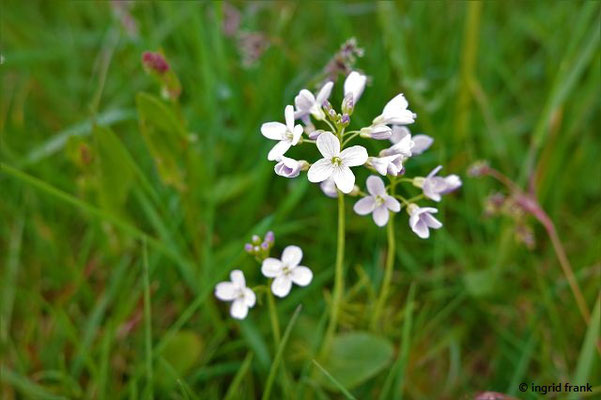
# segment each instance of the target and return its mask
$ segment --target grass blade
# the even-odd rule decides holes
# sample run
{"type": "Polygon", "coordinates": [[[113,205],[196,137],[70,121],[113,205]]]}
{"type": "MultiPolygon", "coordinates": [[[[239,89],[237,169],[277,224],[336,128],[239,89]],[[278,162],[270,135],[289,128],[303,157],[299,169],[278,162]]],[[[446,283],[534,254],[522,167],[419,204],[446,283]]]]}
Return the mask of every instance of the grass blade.
{"type": "Polygon", "coordinates": [[[253,354],[252,352],[249,352],[245,358],[242,365],[236,374],[232,382],[229,387],[224,400],[228,400],[236,398],[238,388],[240,385],[243,379],[246,375],[252,364],[253,354]]]}
{"type": "Polygon", "coordinates": [[[329,380],[345,395],[347,399],[357,400],[339,381],[338,381],[322,366],[314,359],[311,360],[329,380]]]}
{"type": "Polygon", "coordinates": [[[144,240],[143,245],[144,293],[144,317],[145,323],[144,328],[145,332],[145,364],[147,381],[147,385],[146,389],[148,398],[153,399],[153,383],[152,342],[151,312],[150,293],[149,272],[146,240],[144,240]]]}

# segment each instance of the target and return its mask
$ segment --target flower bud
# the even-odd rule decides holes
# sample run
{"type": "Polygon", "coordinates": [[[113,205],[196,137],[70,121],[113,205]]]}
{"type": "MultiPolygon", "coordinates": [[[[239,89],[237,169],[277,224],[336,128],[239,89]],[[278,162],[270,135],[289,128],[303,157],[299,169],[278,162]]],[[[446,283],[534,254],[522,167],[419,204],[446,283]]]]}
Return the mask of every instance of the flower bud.
{"type": "Polygon", "coordinates": [[[261,239],[258,235],[254,234],[256,235],[253,235],[251,240],[254,245],[258,245],[261,241],[261,239]]]}
{"type": "Polygon", "coordinates": [[[268,241],[263,241],[265,242],[261,243],[261,249],[265,250],[269,250],[270,246],[270,243],[266,242],[268,241]]]}
{"type": "Polygon", "coordinates": [[[253,248],[252,244],[248,243],[247,243],[244,245],[244,249],[247,253],[252,254],[253,250],[253,248]]]}
{"type": "Polygon", "coordinates": [[[314,140],[316,140],[321,134],[325,132],[324,130],[318,129],[320,130],[315,130],[308,134],[309,139],[314,140]]]}
{"type": "Polygon", "coordinates": [[[343,114],[340,120],[340,124],[345,127],[349,125],[350,121],[350,119],[349,115],[345,113],[346,114],[343,114]]]}
{"type": "Polygon", "coordinates": [[[265,241],[272,244],[273,243],[274,243],[275,238],[274,233],[273,231],[268,231],[265,235],[265,241]]]}
{"type": "Polygon", "coordinates": [[[487,174],[489,170],[489,166],[487,161],[477,161],[471,165],[468,169],[468,175],[472,177],[478,177],[483,176],[487,174]]]}
{"type": "Polygon", "coordinates": [[[423,177],[414,177],[412,183],[413,185],[418,188],[422,188],[425,181],[425,178],[423,177]]]}
{"type": "Polygon", "coordinates": [[[288,178],[294,178],[298,176],[303,166],[299,161],[286,157],[282,156],[277,164],[275,165],[274,170],[277,175],[288,178]]]}
{"type": "Polygon", "coordinates": [[[392,130],[389,126],[380,124],[381,125],[373,125],[369,127],[362,128],[360,136],[364,138],[369,138],[379,140],[385,140],[390,139],[392,134],[392,130]]]}
{"type": "Polygon", "coordinates": [[[351,93],[347,93],[344,98],[342,104],[341,109],[342,107],[342,112],[351,116],[354,110],[354,101],[353,94],[351,93]]]}

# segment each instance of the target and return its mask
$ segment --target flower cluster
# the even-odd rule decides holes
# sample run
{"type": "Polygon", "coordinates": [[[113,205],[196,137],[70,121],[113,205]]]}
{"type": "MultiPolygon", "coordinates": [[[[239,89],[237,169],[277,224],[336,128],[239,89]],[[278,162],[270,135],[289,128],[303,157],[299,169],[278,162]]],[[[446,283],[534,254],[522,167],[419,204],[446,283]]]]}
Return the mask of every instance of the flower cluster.
{"type": "MultiPolygon", "coordinates": [[[[270,280],[270,289],[273,294],[281,298],[287,296],[291,290],[293,283],[302,287],[306,286],[313,280],[313,273],[308,267],[300,265],[303,255],[302,248],[292,245],[285,247],[280,259],[268,256],[275,242],[274,232],[268,231],[262,240],[258,235],[253,235],[251,241],[244,246],[245,251],[256,259],[261,265],[261,273],[270,280]]],[[[235,269],[230,274],[230,281],[220,282],[215,286],[215,296],[222,301],[231,302],[230,313],[233,318],[244,319],[248,313],[248,309],[254,307],[256,300],[255,292],[246,286],[246,281],[242,270],[235,269]]],[[[254,290],[268,290],[265,286],[259,285],[254,290]]]]}
{"type": "Polygon", "coordinates": [[[433,138],[424,134],[412,135],[407,126],[415,122],[417,115],[409,109],[409,105],[403,94],[396,95],[385,105],[380,114],[373,119],[370,125],[357,130],[348,130],[355,107],[362,95],[368,78],[358,71],[351,71],[345,79],[340,113],[335,110],[329,100],[334,86],[334,81],[327,81],[316,94],[303,88],[294,99],[294,105],[286,105],[284,112],[285,122],[266,122],[261,127],[262,136],[277,142],[269,152],[267,157],[269,161],[275,161],[274,171],[277,175],[287,178],[295,178],[306,170],[309,182],[320,183],[321,190],[329,197],[336,197],[340,195],[363,196],[354,206],[355,212],[360,215],[372,214],[374,222],[379,226],[387,225],[391,213],[398,213],[404,205],[409,217],[409,227],[421,238],[429,238],[429,229],[439,229],[443,224],[432,215],[439,211],[433,207],[421,207],[416,203],[421,200],[441,201],[441,196],[457,189],[463,184],[457,175],[438,176],[442,166],[437,167],[425,177],[419,176],[411,178],[405,177],[405,163],[411,158],[421,154],[433,144],[433,138]],[[311,163],[305,160],[298,160],[286,155],[292,148],[302,144],[314,144],[322,157],[311,163]],[[381,150],[377,155],[370,156],[366,148],[360,145],[349,145],[354,138],[391,142],[390,146],[381,150]],[[367,194],[355,185],[356,178],[352,168],[361,166],[388,179],[388,185],[377,175],[371,175],[366,179],[367,194]],[[421,194],[408,198],[396,193],[397,183],[409,183],[421,190],[421,194]]]}

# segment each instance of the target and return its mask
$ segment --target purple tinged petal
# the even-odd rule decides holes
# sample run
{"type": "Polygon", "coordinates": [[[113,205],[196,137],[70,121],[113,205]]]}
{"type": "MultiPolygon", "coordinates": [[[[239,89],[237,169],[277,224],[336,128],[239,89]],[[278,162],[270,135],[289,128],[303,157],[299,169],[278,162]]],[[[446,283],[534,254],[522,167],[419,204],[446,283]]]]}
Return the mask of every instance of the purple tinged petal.
{"type": "Polygon", "coordinates": [[[374,196],[381,196],[386,195],[386,191],[385,186],[383,181],[380,177],[373,175],[369,176],[366,181],[366,186],[369,193],[374,196]]]}
{"type": "Polygon", "coordinates": [[[387,224],[389,217],[389,212],[385,205],[383,204],[374,209],[373,214],[373,219],[376,224],[380,227],[384,226],[387,224]]]}
{"type": "Polygon", "coordinates": [[[374,197],[370,196],[366,197],[364,197],[355,203],[353,210],[359,215],[366,215],[374,211],[376,205],[374,197]]]}

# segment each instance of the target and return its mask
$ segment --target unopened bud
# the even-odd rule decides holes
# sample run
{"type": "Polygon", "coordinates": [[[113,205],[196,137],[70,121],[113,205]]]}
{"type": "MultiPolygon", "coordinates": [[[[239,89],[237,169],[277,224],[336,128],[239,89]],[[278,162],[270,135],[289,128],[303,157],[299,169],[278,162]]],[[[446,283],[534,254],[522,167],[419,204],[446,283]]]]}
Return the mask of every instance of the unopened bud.
{"type": "Polygon", "coordinates": [[[265,235],[265,241],[266,241],[270,243],[274,243],[275,238],[274,233],[273,231],[268,231],[265,235]]]}
{"type": "Polygon", "coordinates": [[[349,125],[350,121],[350,119],[349,115],[345,113],[346,114],[343,114],[340,120],[340,124],[345,127],[349,125]]]}
{"type": "Polygon", "coordinates": [[[353,93],[348,93],[344,98],[342,104],[341,109],[342,107],[342,112],[351,116],[354,110],[354,102],[353,93]]]}
{"type": "Polygon", "coordinates": [[[151,52],[147,51],[143,53],[142,58],[143,65],[148,69],[162,75],[170,69],[169,65],[163,55],[158,52],[151,52]]]}
{"type": "Polygon", "coordinates": [[[253,235],[251,240],[254,245],[258,245],[261,241],[261,238],[257,235],[253,235]]]}

